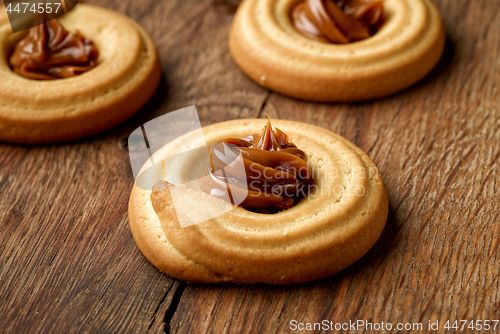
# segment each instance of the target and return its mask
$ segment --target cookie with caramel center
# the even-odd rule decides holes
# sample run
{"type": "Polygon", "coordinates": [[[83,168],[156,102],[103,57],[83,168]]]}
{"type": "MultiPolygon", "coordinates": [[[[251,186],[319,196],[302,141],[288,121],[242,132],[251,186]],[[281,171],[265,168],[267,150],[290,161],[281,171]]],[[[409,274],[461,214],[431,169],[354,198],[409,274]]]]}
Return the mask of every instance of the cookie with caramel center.
{"type": "MultiPolygon", "coordinates": [[[[161,271],[181,280],[211,283],[227,282],[285,284],[309,281],[332,275],[356,261],[372,247],[381,234],[386,222],[388,211],[388,202],[381,176],[373,161],[356,146],[344,138],[327,130],[304,123],[280,120],[273,120],[273,125],[280,129],[299,148],[303,148],[314,179],[315,189],[295,205],[276,213],[265,213],[252,211],[240,206],[202,222],[188,226],[180,225],[179,213],[188,215],[208,207],[211,201],[218,200],[203,192],[191,193],[183,199],[173,200],[171,190],[164,186],[148,189],[136,183],[131,192],[129,204],[129,223],[136,244],[149,261],[161,271]]],[[[218,123],[202,129],[209,145],[228,138],[243,138],[251,134],[259,133],[266,121],[261,119],[248,119],[218,123]]],[[[144,171],[150,167],[151,161],[168,161],[180,151],[187,152],[200,143],[200,131],[181,136],[158,150],[144,166],[144,171]]],[[[199,157],[183,156],[182,161],[170,174],[178,174],[180,178],[193,169],[192,161],[200,161],[199,157]]],[[[193,156],[201,151],[195,150],[193,156]]]]}
{"type": "MultiPolygon", "coordinates": [[[[51,72],[65,78],[48,78],[53,80],[41,81],[22,76],[23,73],[33,74],[35,70],[47,76],[50,72],[40,70],[40,66],[31,68],[28,72],[12,66],[11,61],[17,44],[25,38],[28,32],[12,33],[7,18],[0,19],[0,49],[2,53],[0,59],[0,135],[0,141],[35,144],[66,141],[89,136],[113,127],[136,113],[148,100],[153,94],[159,82],[161,70],[156,49],[151,37],[135,22],[122,14],[96,6],[80,4],[73,10],[59,19],[63,27],[73,34],[81,34],[81,40],[69,43],[69,47],[77,48],[79,42],[82,48],[88,48],[95,45],[98,51],[98,58],[94,51],[89,54],[90,62],[79,64],[74,62],[69,66],[59,66],[58,72],[51,72]],[[70,75],[76,71],[78,75],[70,75]]],[[[60,57],[52,57],[55,64],[65,55],[63,51],[60,57]]],[[[21,59],[14,57],[14,64],[21,59]]],[[[21,67],[27,64],[19,62],[21,67]]]]}
{"type": "Polygon", "coordinates": [[[299,99],[315,101],[352,101],[372,99],[389,95],[404,89],[422,79],[437,63],[444,49],[445,36],[440,16],[432,0],[386,0],[382,1],[368,0],[344,1],[324,0],[247,0],[241,4],[233,21],[229,39],[230,52],[236,63],[246,75],[264,87],[285,95],[299,99]],[[367,7],[373,3],[383,3],[383,11],[378,7],[367,7]]]}

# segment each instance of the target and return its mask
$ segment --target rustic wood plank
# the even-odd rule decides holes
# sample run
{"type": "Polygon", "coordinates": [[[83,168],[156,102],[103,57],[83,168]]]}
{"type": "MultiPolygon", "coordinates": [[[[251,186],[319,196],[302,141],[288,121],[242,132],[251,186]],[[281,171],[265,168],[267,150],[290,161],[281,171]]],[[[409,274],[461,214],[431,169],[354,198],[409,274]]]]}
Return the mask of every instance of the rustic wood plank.
{"type": "Polygon", "coordinates": [[[165,78],[156,96],[136,118],[107,133],[79,143],[41,147],[0,146],[0,301],[0,328],[7,332],[159,332],[171,330],[175,332],[274,332],[287,330],[289,321],[369,319],[373,321],[422,321],[451,318],[497,318],[500,305],[498,237],[499,233],[497,189],[500,139],[500,119],[498,111],[499,35],[498,2],[486,0],[471,1],[439,0],[450,41],[446,54],[438,69],[420,84],[400,94],[374,102],[336,105],[309,104],[269,93],[248,80],[236,67],[228,55],[227,35],[232,16],[231,10],[219,1],[96,0],[91,2],[114,8],[138,20],[153,36],[160,52],[165,78]],[[240,286],[208,287],[176,282],[158,273],[142,256],[133,243],[127,224],[126,203],[132,182],[125,143],[128,133],[143,122],[169,111],[192,104],[198,104],[202,123],[207,124],[228,119],[261,116],[267,112],[274,117],[301,120],[329,128],[349,138],[369,153],[378,164],[384,177],[391,202],[390,221],[380,241],[363,259],[334,277],[310,284],[290,287],[240,286]]]}
{"type": "Polygon", "coordinates": [[[498,166],[500,151],[500,114],[498,108],[499,39],[500,23],[496,18],[500,3],[486,0],[474,2],[449,0],[438,1],[449,38],[446,52],[438,68],[422,82],[400,94],[380,100],[365,103],[328,105],[301,102],[271,93],[262,114],[268,113],[273,117],[305,121],[328,128],[347,137],[368,152],[377,163],[384,177],[390,198],[391,210],[388,226],[381,240],[362,260],[341,273],[323,281],[300,286],[278,288],[242,286],[208,288],[204,286],[187,286],[171,326],[178,332],[280,332],[289,330],[290,320],[306,321],[368,319],[372,321],[419,322],[452,319],[498,319],[500,315],[500,276],[498,180],[498,166]]]}
{"type": "Polygon", "coordinates": [[[198,105],[202,124],[208,124],[226,119],[255,117],[267,93],[240,75],[225,49],[229,24],[233,14],[209,1],[187,4],[183,1],[91,1],[115,9],[137,19],[152,35],[157,43],[165,76],[157,94],[138,116],[113,130],[91,139],[71,144],[42,147],[25,147],[0,144],[0,265],[0,327],[4,332],[141,332],[148,330],[161,333],[165,326],[164,321],[173,315],[172,300],[177,301],[182,285],[157,272],[143,257],[135,246],[129,231],[127,217],[127,201],[133,180],[128,161],[126,139],[129,133],[143,122],[169,111],[193,104],[198,105]]]}

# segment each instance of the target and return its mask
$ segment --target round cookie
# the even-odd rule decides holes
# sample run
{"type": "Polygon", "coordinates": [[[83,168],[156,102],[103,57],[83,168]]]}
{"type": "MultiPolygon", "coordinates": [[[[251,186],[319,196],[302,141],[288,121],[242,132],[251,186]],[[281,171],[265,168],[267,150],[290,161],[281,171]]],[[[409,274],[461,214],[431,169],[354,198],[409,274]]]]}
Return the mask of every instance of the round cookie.
{"type": "Polygon", "coordinates": [[[368,39],[347,44],[329,44],[309,39],[300,34],[293,26],[290,17],[290,11],[300,0],[247,0],[242,3],[234,19],[230,34],[229,43],[230,51],[237,64],[248,76],[261,85],[282,94],[301,99],[316,101],[354,101],[382,97],[404,89],[421,79],[435,66],[443,51],[445,38],[441,20],[438,11],[430,0],[384,0],[385,22],[378,32],[368,39]]]}
{"type": "Polygon", "coordinates": [[[0,59],[0,133],[0,141],[20,143],[46,143],[71,140],[95,134],[112,127],[130,117],[146,103],[155,91],[161,77],[161,68],[154,43],[145,31],[135,22],[121,14],[96,6],[81,4],[59,20],[70,31],[79,31],[97,45],[100,54],[97,66],[86,73],[71,78],[46,81],[39,81],[27,79],[18,75],[11,70],[8,60],[16,42],[23,37],[26,33],[13,33],[5,17],[0,20],[0,48],[2,52],[0,59]]]}
{"type": "MultiPolygon", "coordinates": [[[[239,207],[200,224],[180,228],[169,190],[145,190],[136,183],[132,190],[129,203],[129,223],[136,244],[150,262],[163,272],[182,280],[211,283],[225,282],[284,284],[304,282],[332,275],[353,263],[370,249],[382,233],[388,215],[388,202],[381,177],[375,165],[365,153],[343,137],[321,128],[300,122],[273,120],[274,125],[285,132],[298,147],[304,148],[315,177],[316,192],[289,209],[275,214],[266,214],[251,212],[239,207]]],[[[261,118],[223,122],[202,129],[208,143],[214,143],[224,138],[232,137],[241,138],[249,134],[260,132],[264,122],[261,118]]],[[[174,157],[182,148],[195,147],[199,139],[199,132],[187,134],[168,144],[154,154],[152,160],[157,162],[174,157]]],[[[150,166],[148,161],[142,170],[150,166]]],[[[200,206],[205,205],[203,201],[199,201],[200,206]]]]}

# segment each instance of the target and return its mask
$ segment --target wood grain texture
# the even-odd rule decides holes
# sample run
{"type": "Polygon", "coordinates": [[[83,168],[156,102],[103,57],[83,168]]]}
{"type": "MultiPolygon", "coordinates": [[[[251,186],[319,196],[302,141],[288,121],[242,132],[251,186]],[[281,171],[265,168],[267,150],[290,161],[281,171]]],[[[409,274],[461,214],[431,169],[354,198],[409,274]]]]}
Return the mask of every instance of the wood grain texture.
{"type": "Polygon", "coordinates": [[[301,321],[368,319],[372,321],[412,322],[453,319],[500,319],[500,224],[498,192],[500,145],[499,81],[500,65],[500,22],[497,18],[500,1],[436,0],[442,13],[448,36],[447,50],[438,68],[422,82],[395,96],[371,102],[354,104],[314,104],[293,100],[264,90],[245,77],[236,67],[228,54],[227,37],[233,12],[222,1],[166,0],[97,0],[92,2],[116,9],[136,19],[151,33],[158,46],[165,77],[155,97],[136,118],[102,135],[72,144],[41,147],[25,147],[0,144],[0,311],[0,332],[171,332],[188,333],[219,332],[287,332],[292,318],[301,321]],[[293,287],[185,285],[160,274],[144,259],[133,243],[127,224],[127,201],[132,182],[125,142],[129,133],[143,122],[162,114],[192,104],[197,104],[203,125],[228,119],[263,116],[266,112],[275,117],[310,122],[330,129],[350,139],[366,151],[378,165],[385,180],[391,206],[389,222],[381,239],[365,257],[339,274],[318,282],[293,287]]]}

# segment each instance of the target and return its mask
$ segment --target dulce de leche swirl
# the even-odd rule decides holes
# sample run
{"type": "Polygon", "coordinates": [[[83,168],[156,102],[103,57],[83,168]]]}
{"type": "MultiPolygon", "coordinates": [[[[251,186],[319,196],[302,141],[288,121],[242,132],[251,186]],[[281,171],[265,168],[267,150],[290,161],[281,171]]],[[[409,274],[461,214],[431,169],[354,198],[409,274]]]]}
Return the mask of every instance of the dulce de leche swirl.
{"type": "Polygon", "coordinates": [[[227,138],[210,147],[210,168],[209,173],[211,181],[207,192],[214,195],[223,194],[229,189],[227,185],[231,183],[231,192],[238,191],[233,186],[246,192],[246,196],[240,206],[250,211],[265,213],[274,213],[288,209],[296,204],[309,193],[309,188],[312,184],[312,174],[307,165],[306,154],[290,141],[287,135],[279,129],[273,129],[269,119],[260,136],[256,134],[243,138],[227,138]],[[231,158],[226,154],[228,148],[243,158],[243,163],[246,175],[242,179],[240,174],[240,187],[244,181],[243,187],[238,188],[238,175],[229,175],[230,171],[226,168],[231,162],[231,158]],[[226,173],[217,173],[224,168],[226,173]]]}
{"type": "Polygon", "coordinates": [[[72,33],[68,32],[57,20],[53,20],[35,27],[31,28],[27,36],[16,45],[15,50],[10,59],[10,64],[15,72],[24,77],[29,79],[40,80],[49,80],[72,77],[83,73],[91,69],[96,66],[99,55],[99,51],[93,42],[83,36],[80,32],[72,33]]]}
{"type": "Polygon", "coordinates": [[[344,44],[365,39],[371,36],[376,32],[383,22],[384,10],[382,1],[378,0],[306,0],[301,2],[292,9],[292,19],[294,27],[303,35],[308,38],[324,42],[344,44]]]}

